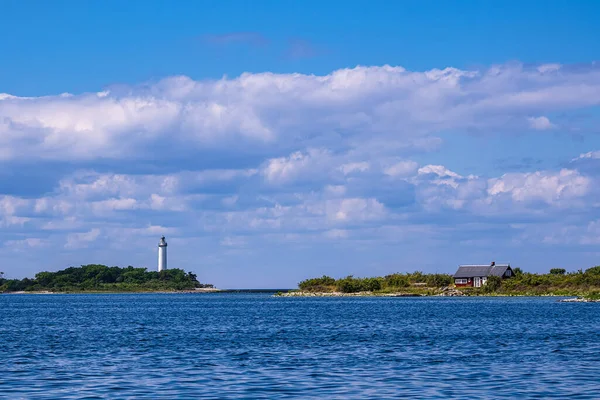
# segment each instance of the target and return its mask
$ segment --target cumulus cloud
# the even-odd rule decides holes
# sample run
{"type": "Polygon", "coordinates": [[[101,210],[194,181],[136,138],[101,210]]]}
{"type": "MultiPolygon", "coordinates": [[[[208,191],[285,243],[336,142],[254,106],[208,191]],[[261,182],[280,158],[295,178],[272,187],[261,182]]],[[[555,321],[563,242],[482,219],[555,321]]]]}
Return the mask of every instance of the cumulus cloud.
{"type": "Polygon", "coordinates": [[[532,129],[539,130],[545,130],[552,129],[556,127],[548,118],[544,116],[539,116],[541,117],[529,117],[528,120],[529,124],[532,129]]]}
{"type": "Polygon", "coordinates": [[[276,158],[268,160],[262,172],[268,182],[275,183],[287,183],[302,176],[307,177],[316,173],[323,172],[322,168],[329,165],[331,157],[328,151],[319,149],[309,149],[306,153],[300,152],[295,152],[287,157],[276,158]]]}
{"type": "Polygon", "coordinates": [[[490,179],[488,193],[492,196],[498,196],[504,194],[509,195],[513,200],[518,202],[539,200],[549,204],[558,203],[571,200],[585,196],[589,192],[591,184],[590,178],[580,175],[578,171],[566,169],[564,169],[556,173],[535,171],[534,173],[506,174],[499,178],[490,179]]]}
{"type": "Polygon", "coordinates": [[[155,250],[149,237],[167,234],[180,241],[210,240],[206,249],[218,262],[221,250],[232,252],[253,249],[256,242],[288,244],[306,241],[312,244],[395,243],[444,237],[457,243],[479,243],[488,231],[511,235],[518,230],[521,239],[547,243],[567,240],[558,228],[539,235],[530,221],[546,226],[557,218],[582,238],[573,244],[592,243],[599,209],[598,171],[584,167],[600,157],[598,150],[564,156],[568,167],[561,169],[529,164],[519,173],[479,168],[479,154],[447,154],[442,141],[458,132],[482,137],[523,131],[524,124],[538,132],[536,138],[561,132],[562,124],[555,124],[546,117],[600,104],[600,71],[596,65],[577,68],[559,65],[527,66],[513,64],[468,71],[450,68],[418,72],[390,66],[341,69],[322,76],[299,74],[245,74],[233,79],[195,81],[186,77],[173,77],[142,86],[114,87],[95,93],[25,98],[0,94],[0,159],[15,173],[0,176],[0,183],[30,175],[19,169],[27,165],[30,171],[48,171],[52,178],[38,194],[0,193],[0,237],[14,246],[32,252],[64,246],[71,254],[104,246],[155,250]],[[104,239],[122,237],[127,244],[105,244],[104,239]],[[471,170],[465,159],[474,160],[471,170]]]}
{"type": "MultiPolygon", "coordinates": [[[[297,74],[247,73],[237,78],[212,81],[195,81],[186,77],[173,77],[148,85],[126,88],[113,88],[102,92],[68,96],[53,96],[26,98],[4,95],[0,99],[0,153],[5,160],[18,159],[88,160],[101,158],[116,159],[146,158],[155,153],[154,149],[168,146],[184,150],[221,149],[235,148],[240,152],[249,145],[273,149],[294,146],[302,148],[318,142],[361,148],[366,140],[385,139],[390,147],[429,137],[448,129],[504,129],[511,124],[515,116],[600,105],[600,70],[593,64],[585,68],[573,69],[562,66],[560,74],[548,74],[549,68],[531,68],[520,65],[495,66],[487,70],[466,71],[450,68],[420,72],[408,71],[400,67],[360,67],[338,70],[323,76],[297,74]]],[[[536,129],[549,127],[547,118],[542,116],[529,120],[536,129]]],[[[177,153],[162,152],[161,157],[177,157],[177,153]]]]}

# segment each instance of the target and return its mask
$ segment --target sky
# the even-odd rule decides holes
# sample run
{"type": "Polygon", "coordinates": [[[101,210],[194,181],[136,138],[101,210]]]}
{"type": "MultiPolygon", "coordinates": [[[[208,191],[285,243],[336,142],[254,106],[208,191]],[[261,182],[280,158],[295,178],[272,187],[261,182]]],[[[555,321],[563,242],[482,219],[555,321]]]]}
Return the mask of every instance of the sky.
{"type": "Polygon", "coordinates": [[[534,273],[558,267],[573,271],[600,265],[600,1],[350,1],[342,2],[222,1],[55,1],[3,0],[0,7],[0,270],[12,279],[89,263],[156,268],[159,236],[167,236],[170,267],[195,272],[201,281],[223,288],[292,288],[301,280],[316,276],[372,276],[415,271],[453,273],[458,264],[504,262],[534,273]]]}

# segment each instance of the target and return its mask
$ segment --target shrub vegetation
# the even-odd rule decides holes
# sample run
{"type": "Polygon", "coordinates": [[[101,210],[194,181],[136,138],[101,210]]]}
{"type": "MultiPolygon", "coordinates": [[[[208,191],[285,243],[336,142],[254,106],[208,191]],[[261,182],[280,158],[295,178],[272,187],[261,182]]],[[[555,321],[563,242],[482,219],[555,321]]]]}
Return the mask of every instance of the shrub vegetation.
{"type": "Polygon", "coordinates": [[[328,276],[324,276],[320,278],[314,278],[305,280],[299,283],[299,289],[308,292],[339,292],[346,293],[369,292],[396,292],[401,291],[405,292],[422,291],[423,289],[446,286],[450,285],[452,281],[451,275],[445,274],[427,274],[417,271],[418,272],[404,274],[398,273],[393,274],[382,277],[377,277],[357,278],[353,276],[348,276],[337,280],[328,276]]]}
{"type": "MultiPolygon", "coordinates": [[[[591,298],[600,296],[600,265],[583,271],[569,272],[561,268],[553,268],[546,274],[537,274],[524,272],[519,268],[513,268],[513,277],[506,279],[493,276],[488,277],[487,284],[480,288],[458,288],[466,294],[479,295],[563,295],[568,296],[577,295],[591,298]]],[[[432,294],[443,287],[452,286],[453,280],[452,276],[448,274],[427,274],[418,271],[411,273],[397,273],[381,277],[358,278],[349,276],[337,280],[328,276],[304,280],[299,285],[300,290],[310,292],[341,292],[346,293],[369,292],[376,292],[380,293],[393,292],[432,294]]]]}

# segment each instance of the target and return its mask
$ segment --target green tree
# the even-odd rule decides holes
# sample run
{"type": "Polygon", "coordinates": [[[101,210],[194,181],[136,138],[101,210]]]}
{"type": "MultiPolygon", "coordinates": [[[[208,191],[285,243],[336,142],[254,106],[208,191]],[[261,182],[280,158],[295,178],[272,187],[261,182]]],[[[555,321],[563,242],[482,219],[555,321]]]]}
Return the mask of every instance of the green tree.
{"type": "Polygon", "coordinates": [[[557,275],[565,275],[566,273],[566,269],[560,268],[554,268],[550,269],[550,274],[557,275]]]}
{"type": "Polygon", "coordinates": [[[586,274],[600,275],[600,266],[595,266],[590,268],[585,271],[586,274]]]}

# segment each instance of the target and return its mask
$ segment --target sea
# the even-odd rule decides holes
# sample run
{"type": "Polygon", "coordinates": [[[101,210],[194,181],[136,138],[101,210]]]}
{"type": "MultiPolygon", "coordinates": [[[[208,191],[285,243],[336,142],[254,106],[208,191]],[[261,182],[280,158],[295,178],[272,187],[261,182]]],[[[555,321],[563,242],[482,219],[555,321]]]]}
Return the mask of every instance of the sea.
{"type": "Polygon", "coordinates": [[[520,399],[525,398],[600,399],[600,303],[562,303],[551,297],[386,298],[364,297],[315,298],[275,297],[268,293],[217,293],[209,294],[112,294],[0,295],[0,399],[183,399],[208,398],[273,399],[277,398],[370,399],[403,398],[436,399],[520,399]]]}

